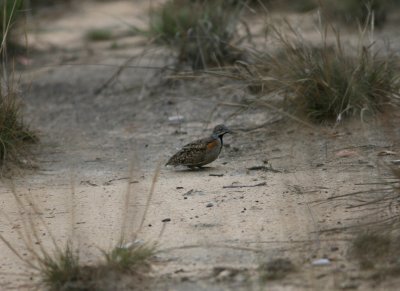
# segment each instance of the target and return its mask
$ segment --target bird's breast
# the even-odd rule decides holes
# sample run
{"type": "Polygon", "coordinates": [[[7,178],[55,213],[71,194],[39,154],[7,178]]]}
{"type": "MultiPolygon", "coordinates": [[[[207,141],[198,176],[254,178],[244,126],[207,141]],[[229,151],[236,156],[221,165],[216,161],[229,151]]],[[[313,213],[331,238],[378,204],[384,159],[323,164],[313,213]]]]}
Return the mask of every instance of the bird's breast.
{"type": "Polygon", "coordinates": [[[214,140],[214,141],[208,143],[207,145],[207,149],[208,151],[212,151],[220,148],[221,144],[222,143],[218,140],[214,140]]]}

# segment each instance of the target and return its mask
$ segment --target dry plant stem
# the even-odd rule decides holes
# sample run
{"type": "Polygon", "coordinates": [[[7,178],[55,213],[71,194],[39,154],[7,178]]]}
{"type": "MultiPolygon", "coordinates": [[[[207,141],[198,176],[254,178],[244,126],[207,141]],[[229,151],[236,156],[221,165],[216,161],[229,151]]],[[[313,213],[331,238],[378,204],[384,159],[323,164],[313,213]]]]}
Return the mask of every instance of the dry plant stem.
{"type": "MultiPolygon", "coordinates": [[[[69,206],[71,215],[70,216],[70,222],[71,230],[70,228],[71,238],[71,244],[73,244],[77,238],[77,237],[74,226],[76,225],[75,201],[76,193],[75,183],[76,181],[75,176],[71,168],[70,172],[71,180],[71,186],[70,197],[69,206]]],[[[58,244],[53,243],[56,245],[58,244]]],[[[49,232],[50,234],[52,233],[50,232],[49,232]]]]}
{"type": "Polygon", "coordinates": [[[249,188],[254,187],[265,186],[266,184],[266,182],[263,182],[258,184],[252,185],[233,185],[223,186],[223,188],[249,188]]]}
{"type": "Polygon", "coordinates": [[[128,65],[131,62],[137,57],[135,56],[133,56],[129,58],[125,61],[123,65],[119,66],[118,70],[102,85],[97,89],[94,92],[95,95],[97,95],[103,92],[112,82],[118,78],[118,77],[128,65]]]}
{"type": "Polygon", "coordinates": [[[228,245],[208,244],[194,244],[192,245],[187,245],[162,249],[155,252],[158,253],[165,253],[177,250],[189,249],[198,248],[216,248],[231,249],[236,250],[253,252],[258,253],[262,253],[266,250],[261,249],[245,247],[232,246],[228,245]]]}
{"type": "MultiPolygon", "coordinates": [[[[44,264],[45,258],[52,257],[46,250],[41,242],[41,238],[38,233],[36,226],[34,223],[35,220],[31,213],[28,213],[25,218],[23,216],[23,221],[25,233],[25,236],[20,235],[27,238],[25,241],[25,245],[27,249],[37,260],[40,264],[44,264]],[[39,253],[33,248],[34,242],[32,241],[32,237],[37,242],[39,247],[40,253],[39,253]],[[26,221],[30,222],[27,226],[26,221]]],[[[59,247],[56,242],[55,238],[52,234],[48,226],[43,219],[38,209],[33,200],[25,196],[22,196],[25,198],[25,202],[32,207],[35,217],[38,217],[40,222],[46,230],[50,237],[54,248],[57,253],[63,253],[59,247]]],[[[12,192],[15,198],[20,209],[20,213],[25,213],[27,212],[23,202],[16,193],[14,188],[12,192]]]]}
{"type": "MultiPolygon", "coordinates": [[[[1,234],[0,235],[0,239],[19,259],[29,267],[35,270],[40,270],[40,267],[39,267],[32,263],[31,259],[22,257],[20,254],[6,238],[1,234]]],[[[32,255],[37,259],[38,257],[36,253],[33,248],[32,249],[33,244],[31,240],[31,236],[26,234],[27,233],[23,232],[18,228],[16,230],[18,234],[23,240],[28,252],[32,255]]],[[[14,221],[5,213],[3,213],[3,215],[10,224],[14,221]]],[[[24,224],[23,229],[26,229],[26,224],[24,220],[24,218],[22,222],[24,224]]]]}
{"type": "MultiPolygon", "coordinates": [[[[146,53],[147,52],[146,47],[139,56],[133,56],[127,59],[122,65],[118,66],[118,68],[116,72],[102,85],[97,89],[94,92],[95,96],[101,93],[110,86],[111,83],[116,80],[123,71],[127,68],[133,68],[154,69],[164,69],[166,68],[158,67],[150,67],[136,66],[128,65],[135,59],[143,57],[146,53]]],[[[154,39],[152,39],[146,44],[149,45],[154,42],[154,39]]]]}
{"type": "MultiPolygon", "coordinates": [[[[1,43],[0,50],[2,52],[4,57],[5,57],[6,50],[5,48],[6,46],[6,42],[9,30],[11,23],[12,17],[9,17],[7,24],[4,26],[3,33],[3,38],[1,43]]],[[[14,15],[16,10],[17,1],[14,1],[12,9],[10,15],[14,15]]],[[[6,7],[4,7],[4,11],[0,12],[6,14],[6,7]]],[[[5,70],[4,66],[3,69],[5,70]]],[[[6,19],[6,17],[3,18],[6,19]]],[[[6,3],[5,5],[7,5],[6,3]]]]}
{"type": "Polygon", "coordinates": [[[156,170],[153,177],[151,186],[147,200],[145,206],[144,212],[141,218],[141,220],[137,231],[135,237],[141,231],[144,224],[150,204],[153,194],[154,194],[155,186],[157,182],[161,167],[161,161],[157,166],[156,170]]]}
{"type": "Polygon", "coordinates": [[[130,202],[130,194],[132,193],[133,175],[134,170],[133,161],[130,166],[129,175],[129,179],[127,183],[127,189],[126,187],[124,206],[124,210],[122,214],[122,218],[121,235],[120,241],[122,242],[125,241],[126,232],[127,226],[128,214],[130,202]]]}
{"type": "Polygon", "coordinates": [[[357,224],[348,226],[338,227],[320,230],[318,231],[321,233],[331,232],[338,231],[343,231],[343,230],[359,228],[361,229],[368,226],[381,225],[383,225],[389,223],[393,224],[398,223],[399,223],[400,218],[398,217],[390,217],[388,218],[387,218],[379,220],[372,222],[365,223],[361,224],[357,224]]]}

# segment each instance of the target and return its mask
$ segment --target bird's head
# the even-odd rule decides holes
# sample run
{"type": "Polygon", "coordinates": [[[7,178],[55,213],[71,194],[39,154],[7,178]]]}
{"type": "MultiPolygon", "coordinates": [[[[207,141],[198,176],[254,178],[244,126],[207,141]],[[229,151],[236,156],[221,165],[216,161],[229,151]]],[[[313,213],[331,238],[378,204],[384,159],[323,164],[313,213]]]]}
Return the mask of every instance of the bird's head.
{"type": "Polygon", "coordinates": [[[232,133],[232,131],[224,125],[223,124],[215,126],[214,130],[213,131],[213,135],[218,137],[222,137],[224,134],[228,133],[232,133]]]}

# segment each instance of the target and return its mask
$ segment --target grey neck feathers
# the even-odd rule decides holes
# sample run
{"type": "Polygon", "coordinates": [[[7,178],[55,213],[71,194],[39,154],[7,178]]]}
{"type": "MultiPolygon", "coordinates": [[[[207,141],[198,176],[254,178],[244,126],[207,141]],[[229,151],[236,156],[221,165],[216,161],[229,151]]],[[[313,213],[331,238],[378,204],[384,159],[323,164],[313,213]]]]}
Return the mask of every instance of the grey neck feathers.
{"type": "Polygon", "coordinates": [[[223,144],[223,135],[225,134],[222,134],[218,135],[214,133],[210,136],[214,139],[218,139],[219,138],[221,142],[221,148],[223,144]]]}

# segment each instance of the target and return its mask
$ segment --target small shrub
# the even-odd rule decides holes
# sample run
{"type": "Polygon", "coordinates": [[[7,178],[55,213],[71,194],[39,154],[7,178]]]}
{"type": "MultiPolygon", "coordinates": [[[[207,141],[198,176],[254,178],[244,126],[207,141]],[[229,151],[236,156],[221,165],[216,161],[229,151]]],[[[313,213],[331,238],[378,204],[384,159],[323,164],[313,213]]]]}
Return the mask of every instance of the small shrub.
{"type": "Polygon", "coordinates": [[[112,39],[113,36],[112,31],[111,31],[107,29],[94,29],[87,32],[86,38],[91,41],[104,41],[112,39]]]}
{"type": "Polygon", "coordinates": [[[368,269],[373,268],[376,261],[385,257],[390,253],[391,247],[391,239],[389,235],[382,234],[376,233],[371,233],[368,232],[357,235],[353,241],[350,251],[351,255],[358,259],[363,269],[368,269]]]}
{"type": "Polygon", "coordinates": [[[21,106],[17,99],[17,95],[12,88],[7,89],[3,89],[9,91],[4,93],[0,90],[0,170],[9,169],[10,164],[21,164],[22,158],[26,157],[28,153],[27,145],[37,141],[36,135],[31,131],[28,128],[24,123],[21,116],[21,106]]]}
{"type": "Polygon", "coordinates": [[[59,251],[53,256],[45,254],[44,258],[39,258],[39,268],[44,285],[51,290],[111,290],[117,287],[119,279],[125,274],[129,275],[132,281],[143,280],[138,278],[131,278],[132,275],[139,275],[139,271],[147,270],[150,266],[149,259],[154,253],[154,248],[143,246],[134,246],[126,247],[118,246],[108,253],[104,251],[105,260],[93,265],[86,265],[81,263],[78,256],[68,244],[65,250],[59,251]]]}
{"type": "Polygon", "coordinates": [[[290,273],[294,272],[296,269],[294,265],[290,260],[281,258],[278,258],[262,264],[259,267],[260,278],[262,281],[275,280],[282,279],[288,275],[290,273]]]}
{"type": "Polygon", "coordinates": [[[78,254],[74,253],[74,252],[68,243],[64,251],[60,251],[56,253],[54,257],[46,254],[44,258],[40,259],[40,266],[41,274],[44,285],[48,287],[51,290],[71,290],[72,285],[74,285],[81,280],[82,274],[82,267],[80,263],[78,254]]]}
{"type": "Polygon", "coordinates": [[[232,43],[237,31],[237,26],[239,22],[242,3],[235,4],[228,1],[218,0],[211,1],[197,0],[192,1],[182,0],[169,0],[161,7],[152,13],[150,29],[151,33],[165,42],[178,48],[180,61],[190,63],[193,69],[203,69],[209,66],[220,66],[234,61],[239,58],[240,52],[232,43]]]}
{"type": "Polygon", "coordinates": [[[246,66],[246,70],[239,70],[239,74],[248,84],[250,88],[265,92],[272,91],[277,91],[283,94],[291,104],[296,104],[298,108],[314,121],[335,120],[339,121],[344,117],[359,114],[362,118],[366,112],[374,114],[392,105],[399,105],[399,91],[400,87],[396,64],[393,56],[374,53],[372,45],[368,46],[363,44],[363,36],[365,32],[360,34],[360,44],[358,49],[347,50],[342,43],[339,32],[335,32],[336,43],[330,44],[327,40],[328,29],[322,36],[320,44],[314,44],[307,41],[289,24],[288,31],[292,33],[283,32],[274,27],[270,30],[275,34],[279,48],[278,53],[255,53],[254,58],[254,63],[246,66]]]}
{"type": "Polygon", "coordinates": [[[315,48],[303,46],[299,49],[289,52],[288,65],[291,64],[286,76],[291,84],[291,90],[298,96],[297,100],[309,116],[316,120],[331,119],[335,118],[340,120],[342,116],[349,116],[360,113],[365,110],[374,113],[384,108],[384,104],[390,104],[392,94],[396,94],[398,85],[395,73],[395,68],[387,58],[382,58],[375,55],[365,46],[356,57],[348,55],[338,48],[323,47],[315,48]]]}
{"type": "MultiPolygon", "coordinates": [[[[8,80],[12,76],[2,75],[0,78],[0,171],[3,175],[6,170],[10,170],[10,164],[21,164],[23,158],[27,152],[27,144],[37,141],[37,137],[24,123],[21,116],[21,106],[18,100],[17,92],[13,87],[13,81],[8,80]]],[[[0,38],[1,42],[0,49],[0,55],[3,56],[7,46],[8,33],[15,18],[17,11],[22,5],[22,1],[4,1],[0,2],[0,38]]],[[[0,62],[1,69],[6,66],[6,60],[1,57],[0,62]]]]}
{"type": "Polygon", "coordinates": [[[1,50],[5,48],[6,43],[7,38],[8,40],[7,34],[9,33],[10,29],[14,23],[20,9],[22,8],[23,0],[4,0],[0,2],[0,32],[1,50]]]}
{"type": "Polygon", "coordinates": [[[154,254],[154,247],[142,246],[144,245],[138,246],[133,245],[131,246],[123,246],[121,245],[114,248],[111,252],[107,253],[105,251],[104,255],[106,260],[106,266],[109,268],[118,270],[123,271],[131,271],[138,267],[149,266],[149,260],[154,254]]]}

